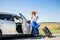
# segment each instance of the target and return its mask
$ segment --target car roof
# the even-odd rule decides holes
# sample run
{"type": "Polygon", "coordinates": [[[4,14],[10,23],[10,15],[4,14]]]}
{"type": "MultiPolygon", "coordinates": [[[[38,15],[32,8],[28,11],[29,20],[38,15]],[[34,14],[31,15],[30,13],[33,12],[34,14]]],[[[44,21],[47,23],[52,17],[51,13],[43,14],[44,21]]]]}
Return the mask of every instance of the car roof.
{"type": "Polygon", "coordinates": [[[15,16],[19,16],[19,15],[11,13],[4,12],[0,12],[0,14],[9,15],[15,16]]]}

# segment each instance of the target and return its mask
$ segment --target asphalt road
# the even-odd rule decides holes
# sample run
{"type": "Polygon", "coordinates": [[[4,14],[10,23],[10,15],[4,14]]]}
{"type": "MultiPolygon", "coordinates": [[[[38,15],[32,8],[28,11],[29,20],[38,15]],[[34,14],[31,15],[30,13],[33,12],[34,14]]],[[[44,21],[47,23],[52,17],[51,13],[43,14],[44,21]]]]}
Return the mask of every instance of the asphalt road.
{"type": "Polygon", "coordinates": [[[6,38],[4,39],[11,40],[60,40],[60,34],[52,34],[54,35],[50,38],[47,38],[47,37],[40,35],[42,36],[36,37],[29,36],[27,37],[22,37],[10,38],[6,38]]]}

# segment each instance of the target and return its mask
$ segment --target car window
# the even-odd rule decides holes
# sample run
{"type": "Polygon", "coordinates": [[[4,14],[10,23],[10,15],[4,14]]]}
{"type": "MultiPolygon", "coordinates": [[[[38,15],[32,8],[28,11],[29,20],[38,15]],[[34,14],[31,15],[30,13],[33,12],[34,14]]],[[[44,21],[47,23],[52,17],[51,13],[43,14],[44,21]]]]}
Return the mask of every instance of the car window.
{"type": "Polygon", "coordinates": [[[12,15],[0,14],[0,20],[5,20],[10,21],[14,21],[12,15]]]}
{"type": "Polygon", "coordinates": [[[1,13],[0,16],[0,20],[4,20],[4,17],[1,13]]]}
{"type": "Polygon", "coordinates": [[[20,16],[20,17],[24,18],[22,19],[26,21],[28,20],[20,13],[19,12],[20,16]]]}
{"type": "Polygon", "coordinates": [[[15,15],[14,19],[15,23],[22,23],[23,21],[24,20],[20,17],[16,17],[15,15]]]}

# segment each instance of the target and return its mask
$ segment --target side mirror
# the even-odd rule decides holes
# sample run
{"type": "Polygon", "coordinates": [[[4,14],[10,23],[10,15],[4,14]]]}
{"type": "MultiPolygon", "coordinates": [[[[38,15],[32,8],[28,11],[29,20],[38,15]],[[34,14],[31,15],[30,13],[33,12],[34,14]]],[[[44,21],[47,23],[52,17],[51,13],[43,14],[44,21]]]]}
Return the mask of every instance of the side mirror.
{"type": "Polygon", "coordinates": [[[30,24],[32,22],[29,20],[26,22],[30,24]]]}

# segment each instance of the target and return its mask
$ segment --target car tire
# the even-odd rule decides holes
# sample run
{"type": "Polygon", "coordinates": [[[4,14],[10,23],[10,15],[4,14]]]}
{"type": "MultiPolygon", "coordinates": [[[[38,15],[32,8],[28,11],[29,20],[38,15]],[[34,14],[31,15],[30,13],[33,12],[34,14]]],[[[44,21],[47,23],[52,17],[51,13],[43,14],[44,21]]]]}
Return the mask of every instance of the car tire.
{"type": "Polygon", "coordinates": [[[2,31],[0,29],[0,39],[2,36],[2,31]]]}

